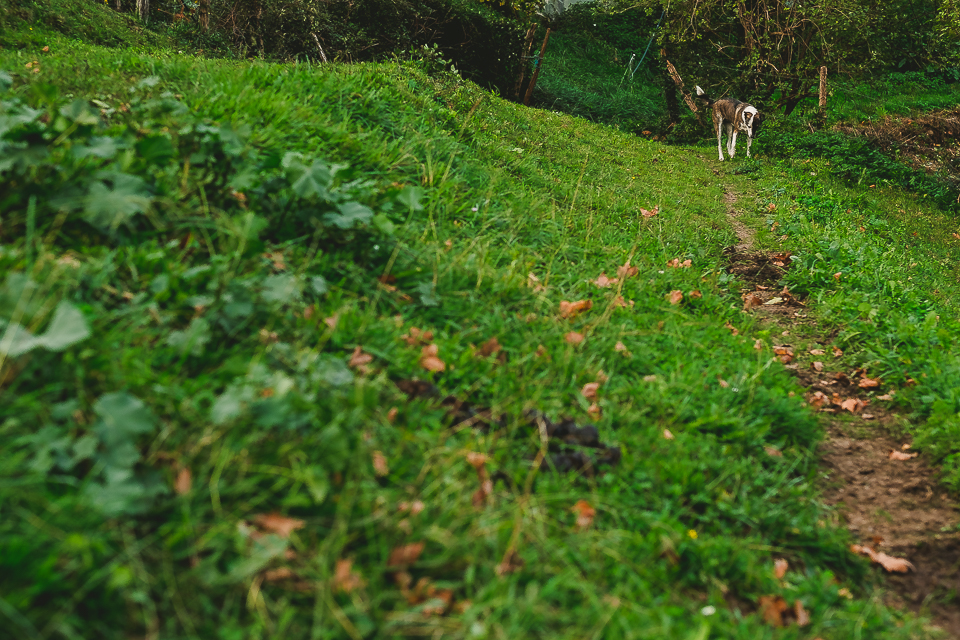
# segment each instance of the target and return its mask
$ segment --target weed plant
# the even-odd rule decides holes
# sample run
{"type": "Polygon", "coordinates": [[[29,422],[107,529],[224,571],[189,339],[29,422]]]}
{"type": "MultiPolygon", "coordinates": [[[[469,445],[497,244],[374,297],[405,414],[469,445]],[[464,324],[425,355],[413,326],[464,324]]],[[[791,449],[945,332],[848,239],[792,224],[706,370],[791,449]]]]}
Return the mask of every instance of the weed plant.
{"type": "MultiPolygon", "coordinates": [[[[724,185],[704,161],[605,127],[507,103],[450,74],[426,76],[412,64],[285,66],[100,49],[50,37],[50,51],[0,51],[3,227],[0,249],[0,385],[0,611],[14,637],[352,638],[397,636],[606,638],[924,637],[925,627],[872,598],[863,562],[847,551],[848,536],[817,498],[815,453],[820,430],[793,382],[741,309],[736,283],[725,273],[722,247],[732,243],[722,204],[724,185]],[[523,416],[530,409],[597,425],[601,441],[621,447],[620,465],[591,474],[560,473],[523,416]],[[753,605],[761,595],[780,595],[810,611],[810,626],[775,631],[753,605]],[[492,410],[488,428],[451,419],[444,396],[492,410]],[[436,386],[437,395],[406,396],[395,383],[415,380],[436,386]],[[629,262],[638,271],[603,289],[595,281],[629,262]],[[571,318],[559,313],[562,301],[591,300],[593,308],[571,318]],[[783,556],[792,568],[782,581],[774,576],[773,560],[783,556]],[[425,345],[445,366],[424,367],[425,345]],[[493,337],[504,355],[482,355],[493,337]],[[583,392],[594,381],[600,384],[593,402],[583,392]]],[[[818,262],[797,270],[795,286],[822,287],[818,262]]],[[[861,332],[846,337],[867,351],[880,343],[861,332]]],[[[930,311],[918,296],[915,312],[922,333],[930,311]]]]}

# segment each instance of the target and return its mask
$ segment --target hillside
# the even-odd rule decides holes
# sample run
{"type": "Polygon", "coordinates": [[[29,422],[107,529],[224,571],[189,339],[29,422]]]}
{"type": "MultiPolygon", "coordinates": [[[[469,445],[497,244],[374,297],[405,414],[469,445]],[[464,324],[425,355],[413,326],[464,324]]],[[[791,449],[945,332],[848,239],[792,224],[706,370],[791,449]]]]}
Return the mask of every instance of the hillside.
{"type": "MultiPolygon", "coordinates": [[[[769,156],[717,163],[710,146],[665,146],[573,116],[518,107],[426,62],[312,65],[210,60],[177,53],[102,48],[46,31],[0,53],[0,426],[0,610],[16,637],[348,638],[422,636],[488,638],[921,638],[935,635],[923,617],[884,603],[884,576],[848,547],[870,539],[850,530],[825,496],[818,446],[838,428],[866,438],[874,427],[862,408],[826,413],[795,366],[877,383],[836,390],[869,403],[885,437],[913,442],[928,463],[943,463],[944,492],[955,497],[960,481],[955,447],[960,383],[955,265],[960,249],[955,221],[922,199],[881,184],[853,188],[828,176],[827,161],[769,156]],[[778,303],[805,323],[782,326],[744,300],[745,291],[770,299],[786,285],[778,303]],[[773,278],[749,266],[769,257],[773,278]]],[[[958,535],[954,524],[941,534],[946,555],[958,535]]],[[[933,599],[948,607],[957,598],[945,587],[933,599]]]]}

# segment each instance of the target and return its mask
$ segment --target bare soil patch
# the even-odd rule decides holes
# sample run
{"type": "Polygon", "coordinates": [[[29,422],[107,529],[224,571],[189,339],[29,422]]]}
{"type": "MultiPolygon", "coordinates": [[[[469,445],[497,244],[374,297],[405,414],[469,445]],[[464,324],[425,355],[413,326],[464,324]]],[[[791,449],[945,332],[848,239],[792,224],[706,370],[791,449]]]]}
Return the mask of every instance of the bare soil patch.
{"type": "MultiPolygon", "coordinates": [[[[905,422],[889,408],[888,392],[864,370],[844,371],[841,354],[832,349],[833,334],[818,329],[816,320],[810,317],[804,300],[797,299],[778,283],[790,266],[789,253],[753,251],[752,236],[734,227],[742,244],[727,248],[728,270],[747,283],[742,292],[746,310],[758,316],[780,343],[774,350],[787,368],[793,371],[807,391],[806,399],[821,415],[827,435],[821,445],[824,502],[837,507],[837,515],[863,547],[909,560],[916,569],[904,574],[887,574],[888,604],[929,616],[950,637],[960,639],[960,517],[957,504],[936,481],[936,472],[919,456],[897,461],[890,458],[891,451],[909,454],[909,437],[895,437],[905,422]]],[[[732,225],[736,218],[728,213],[732,225]]]]}

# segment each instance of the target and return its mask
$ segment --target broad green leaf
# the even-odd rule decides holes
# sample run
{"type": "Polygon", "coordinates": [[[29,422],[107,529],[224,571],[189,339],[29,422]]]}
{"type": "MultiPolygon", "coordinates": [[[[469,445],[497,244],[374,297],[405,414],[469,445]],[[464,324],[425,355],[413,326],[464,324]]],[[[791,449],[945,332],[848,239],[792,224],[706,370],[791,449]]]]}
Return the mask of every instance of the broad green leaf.
{"type": "Polygon", "coordinates": [[[151,88],[156,86],[160,82],[160,78],[155,75],[143,78],[136,83],[136,88],[151,88]]]}
{"type": "Polygon", "coordinates": [[[338,205],[339,214],[335,213],[329,213],[324,216],[324,221],[328,223],[343,229],[351,229],[369,222],[373,217],[373,211],[368,207],[356,202],[349,202],[338,205]]]}
{"type": "Polygon", "coordinates": [[[141,400],[127,392],[113,392],[102,395],[92,407],[101,420],[94,430],[108,449],[132,440],[138,435],[152,432],[155,427],[155,420],[151,412],[141,400]]]}
{"type": "Polygon", "coordinates": [[[228,583],[237,583],[242,582],[260,571],[273,559],[281,556],[286,552],[289,542],[276,534],[270,534],[261,538],[254,540],[249,556],[238,561],[231,567],[224,579],[228,583]]]}
{"type": "Polygon", "coordinates": [[[297,159],[286,165],[287,157],[284,161],[291,184],[291,188],[295,194],[303,198],[318,197],[324,200],[329,199],[329,189],[332,184],[333,176],[328,166],[320,161],[314,161],[309,167],[297,159]]]}
{"type": "Polygon", "coordinates": [[[266,277],[263,282],[263,289],[261,293],[262,298],[268,302],[290,303],[295,302],[301,299],[303,286],[301,279],[293,275],[283,274],[277,274],[266,277]]]}
{"type": "Polygon", "coordinates": [[[78,98],[69,104],[62,107],[59,111],[60,115],[80,125],[95,125],[99,123],[99,115],[89,105],[85,100],[78,98]]]}
{"type": "Polygon", "coordinates": [[[327,293],[329,289],[328,283],[323,277],[318,275],[311,278],[310,279],[311,290],[318,295],[323,295],[327,293]]]}
{"type": "Polygon", "coordinates": [[[149,163],[160,165],[168,163],[176,154],[176,150],[169,136],[161,134],[146,137],[138,141],[135,146],[138,155],[149,163]]]}
{"type": "Polygon", "coordinates": [[[85,339],[91,335],[88,323],[79,309],[69,302],[64,300],[59,303],[56,309],[52,320],[45,333],[39,336],[33,336],[28,330],[16,323],[11,323],[0,340],[0,352],[4,352],[11,357],[18,357],[38,347],[42,347],[54,351],[61,351],[72,345],[85,339]]]}
{"type": "Polygon", "coordinates": [[[90,138],[87,145],[80,145],[73,147],[72,152],[75,157],[82,158],[93,156],[105,159],[109,159],[114,157],[120,149],[124,148],[122,141],[116,138],[101,136],[95,136],[90,138]]]}
{"type": "Polygon", "coordinates": [[[98,180],[92,184],[85,199],[84,219],[91,224],[104,230],[114,230],[120,225],[126,223],[133,215],[145,212],[151,203],[151,197],[143,180],[135,176],[120,173],[110,175],[114,186],[109,186],[104,182],[98,180]]]}
{"type": "Polygon", "coordinates": [[[429,307],[438,306],[440,302],[440,298],[436,293],[435,288],[431,282],[423,282],[418,285],[417,289],[420,295],[422,304],[429,307]]]}
{"type": "Polygon", "coordinates": [[[9,89],[12,85],[12,78],[9,73],[3,70],[0,70],[0,91],[5,91],[9,89]]]}
{"type": "Polygon", "coordinates": [[[420,202],[425,193],[422,188],[413,186],[406,186],[396,197],[396,201],[413,212],[424,209],[420,202]]]}
{"type": "Polygon", "coordinates": [[[185,330],[181,331],[174,331],[167,337],[167,344],[183,352],[187,351],[194,356],[199,356],[203,354],[206,345],[212,339],[209,322],[203,317],[193,319],[185,330]]]}
{"type": "Polygon", "coordinates": [[[385,214],[381,213],[374,216],[372,222],[384,235],[393,235],[395,228],[395,224],[385,214]]]}
{"type": "Polygon", "coordinates": [[[25,124],[33,122],[37,120],[43,112],[42,110],[37,110],[24,106],[19,106],[16,110],[6,114],[0,114],[0,137],[4,136],[10,131],[25,124]]]}

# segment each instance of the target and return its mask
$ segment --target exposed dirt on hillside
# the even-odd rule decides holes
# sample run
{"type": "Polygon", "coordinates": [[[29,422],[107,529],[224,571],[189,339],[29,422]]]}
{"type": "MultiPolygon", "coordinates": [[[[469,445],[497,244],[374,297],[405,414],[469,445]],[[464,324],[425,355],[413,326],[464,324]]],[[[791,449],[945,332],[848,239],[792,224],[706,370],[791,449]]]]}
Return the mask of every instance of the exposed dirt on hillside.
{"type": "Polygon", "coordinates": [[[748,231],[736,210],[736,195],[727,191],[728,218],[740,241],[727,249],[729,271],[746,282],[742,292],[746,311],[758,316],[779,343],[774,352],[806,389],[806,400],[820,414],[827,435],[821,445],[824,501],[836,507],[838,517],[865,548],[909,561],[914,569],[904,573],[887,573],[888,604],[926,615],[952,638],[960,638],[960,516],[956,503],[936,481],[935,470],[909,450],[909,437],[895,437],[905,432],[903,418],[890,408],[893,390],[887,389],[866,370],[844,371],[841,351],[832,345],[835,335],[820,328],[805,305],[778,282],[790,265],[789,253],[755,251],[752,231],[748,231]]]}

